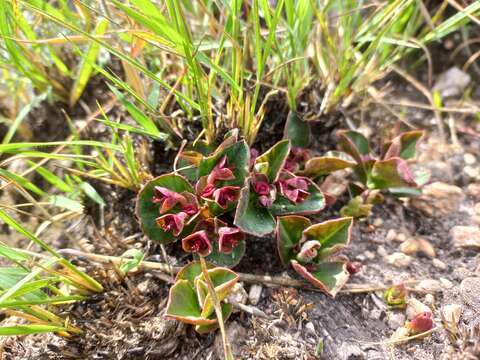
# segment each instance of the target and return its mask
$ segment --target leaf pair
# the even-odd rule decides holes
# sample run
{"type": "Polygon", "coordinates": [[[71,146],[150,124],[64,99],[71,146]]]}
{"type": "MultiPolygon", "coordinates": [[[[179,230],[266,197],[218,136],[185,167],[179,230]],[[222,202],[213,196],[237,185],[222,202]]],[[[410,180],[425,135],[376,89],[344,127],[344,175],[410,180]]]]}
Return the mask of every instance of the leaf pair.
{"type": "Polygon", "coordinates": [[[247,180],[245,186],[241,192],[234,223],[245,232],[257,236],[264,236],[271,233],[275,230],[276,224],[275,217],[290,214],[302,214],[304,215],[318,213],[325,207],[325,199],[321,191],[316,184],[306,178],[299,178],[295,175],[283,169],[291,148],[289,140],[283,140],[274,145],[270,150],[256,159],[254,165],[254,172],[247,180]],[[271,203],[267,206],[263,205],[261,201],[261,194],[255,187],[256,178],[260,175],[265,177],[266,181],[277,193],[271,203]],[[289,194],[293,195],[295,191],[303,191],[306,197],[301,199],[297,197],[298,201],[291,201],[295,198],[288,198],[289,194]],[[284,190],[291,193],[282,193],[282,184],[286,184],[287,187],[293,185],[291,189],[284,190]],[[297,179],[305,184],[303,189],[298,185],[293,184],[297,179]]]}
{"type": "MultiPolygon", "coordinates": [[[[214,303],[209,293],[206,281],[199,262],[191,262],[179,271],[175,280],[175,284],[171,287],[168,300],[166,314],[170,318],[190,324],[195,325],[195,330],[200,333],[205,333],[215,330],[218,326],[218,322],[214,310],[214,303]]],[[[237,274],[230,270],[225,268],[216,268],[209,264],[208,274],[213,284],[217,299],[222,302],[229,294],[239,278],[237,274]]],[[[231,304],[225,303],[221,304],[223,318],[224,322],[231,314],[233,308],[231,304]]]]}
{"type": "Polygon", "coordinates": [[[353,223],[353,219],[349,217],[331,220],[312,225],[309,219],[301,216],[292,215],[279,217],[277,228],[277,245],[280,258],[283,264],[291,264],[295,271],[308,281],[332,297],[336,295],[349,278],[346,260],[334,257],[349,244],[353,223]]]}

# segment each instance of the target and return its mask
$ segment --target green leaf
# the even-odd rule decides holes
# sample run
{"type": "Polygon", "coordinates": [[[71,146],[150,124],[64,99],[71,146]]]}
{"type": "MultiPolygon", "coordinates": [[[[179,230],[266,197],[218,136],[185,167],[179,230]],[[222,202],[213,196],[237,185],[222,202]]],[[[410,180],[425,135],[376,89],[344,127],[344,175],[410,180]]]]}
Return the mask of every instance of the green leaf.
{"type": "Polygon", "coordinates": [[[201,309],[198,303],[197,297],[195,292],[187,280],[178,280],[170,289],[166,312],[166,316],[189,324],[198,325],[207,325],[216,323],[217,319],[206,319],[201,317],[201,309]]]}
{"type": "MultiPolygon", "coordinates": [[[[258,205],[258,197],[250,190],[250,186],[246,185],[241,191],[240,197],[235,215],[234,224],[246,233],[261,237],[271,233],[275,228],[275,220],[267,208],[258,205]]],[[[247,184],[249,184],[249,179],[247,179],[247,184]]]]}
{"type": "Polygon", "coordinates": [[[82,213],[84,208],[82,204],[79,202],[75,200],[70,199],[64,196],[58,195],[51,195],[48,200],[50,204],[66,209],[70,210],[75,212],[82,213]]]}
{"type": "Polygon", "coordinates": [[[339,252],[349,244],[353,225],[353,219],[350,217],[345,217],[326,221],[321,223],[312,225],[303,231],[303,235],[308,240],[316,240],[320,242],[321,246],[317,259],[321,260],[339,252]]]}
{"type": "Polygon", "coordinates": [[[227,159],[227,167],[233,167],[234,180],[219,181],[217,187],[220,187],[228,185],[233,186],[238,186],[242,187],[244,185],[245,179],[248,173],[249,161],[249,147],[245,141],[239,141],[223,149],[219,146],[220,151],[216,151],[213,155],[202,159],[198,167],[198,177],[209,175],[212,171],[220,159],[225,155],[227,159]]]}
{"type": "Polygon", "coordinates": [[[255,168],[257,171],[266,175],[270,183],[272,183],[276,181],[280,172],[283,167],[288,156],[290,151],[290,140],[282,140],[274,145],[266,152],[260,156],[255,160],[255,168]]]}
{"type": "Polygon", "coordinates": [[[361,195],[356,196],[349,200],[349,201],[340,211],[341,216],[350,216],[356,218],[368,217],[371,215],[373,204],[365,204],[361,195]]]}
{"type": "Polygon", "coordinates": [[[296,260],[292,260],[291,263],[296,272],[312,284],[333,298],[334,298],[340,289],[345,285],[349,278],[349,274],[346,268],[346,264],[342,262],[327,262],[317,265],[310,271],[305,267],[299,264],[296,260]]]}
{"type": "Polygon", "coordinates": [[[303,121],[297,112],[290,110],[287,119],[285,126],[284,133],[284,138],[291,141],[292,146],[299,147],[308,147],[310,140],[311,134],[310,125],[305,121],[303,121]]]}
{"type": "Polygon", "coordinates": [[[416,130],[414,131],[406,132],[401,134],[385,145],[385,152],[384,159],[388,159],[394,157],[399,157],[405,160],[415,158],[418,143],[424,134],[424,131],[420,130],[416,130]]]}
{"type": "Polygon", "coordinates": [[[20,325],[5,327],[0,327],[0,336],[15,336],[24,335],[45,333],[54,332],[67,331],[68,329],[62,326],[54,325],[49,325],[32,324],[28,325],[20,325]]]}
{"type": "Polygon", "coordinates": [[[292,215],[277,218],[277,247],[280,259],[283,264],[286,265],[293,259],[295,259],[296,253],[292,250],[298,246],[303,234],[303,231],[311,224],[310,220],[302,216],[292,215]]]}
{"type": "Polygon", "coordinates": [[[351,156],[346,153],[338,151],[331,151],[320,157],[315,157],[310,159],[306,162],[304,172],[303,170],[303,175],[312,178],[327,175],[335,171],[341,170],[346,168],[355,166],[356,164],[355,160],[351,156]]]}
{"type": "Polygon", "coordinates": [[[342,130],[337,133],[339,140],[339,145],[341,149],[348,154],[353,157],[358,164],[362,164],[363,162],[362,155],[368,155],[370,151],[368,140],[360,133],[352,130],[342,130]]]}
{"type": "MultiPolygon", "coordinates": [[[[172,173],[162,175],[150,181],[142,188],[137,197],[136,210],[137,218],[139,219],[141,227],[145,235],[152,240],[157,241],[163,244],[166,244],[176,240],[173,234],[165,232],[156,224],[156,220],[159,216],[159,204],[153,203],[152,199],[154,196],[154,186],[160,186],[179,193],[186,191],[193,193],[194,190],[187,180],[181,176],[172,173]]],[[[170,213],[174,213],[176,211],[170,211],[170,213]]],[[[188,226],[184,231],[188,231],[188,226]]]]}
{"type": "Polygon", "coordinates": [[[246,245],[246,241],[240,241],[230,254],[223,253],[218,251],[218,247],[214,246],[211,253],[205,259],[218,266],[222,266],[230,268],[236,267],[243,257],[245,253],[246,245]]]}
{"type": "Polygon", "coordinates": [[[417,187],[411,171],[407,162],[400,158],[392,158],[385,160],[379,160],[375,162],[372,168],[371,173],[367,181],[367,186],[371,189],[383,189],[399,187],[417,187]]]}
{"type": "MultiPolygon", "coordinates": [[[[227,297],[238,280],[239,276],[231,270],[224,268],[214,268],[207,271],[214,286],[216,295],[218,300],[221,301],[227,297]]],[[[214,311],[214,304],[211,297],[209,293],[207,292],[203,305],[201,316],[207,319],[214,311]]],[[[205,278],[202,273],[195,279],[195,283],[200,282],[206,283],[205,278]]]]}
{"type": "MultiPolygon", "coordinates": [[[[93,67],[92,64],[95,63],[101,48],[98,42],[90,41],[89,47],[83,56],[75,78],[75,81],[71,89],[69,102],[71,107],[77,102],[84,90],[90,78],[93,71],[93,67]]],[[[93,32],[93,36],[100,36],[104,35],[108,27],[109,22],[106,18],[101,18],[93,32]]]]}
{"type": "MultiPolygon", "coordinates": [[[[218,322],[217,323],[208,325],[197,325],[196,324],[195,329],[199,334],[203,334],[211,332],[215,330],[219,327],[218,322]]],[[[231,315],[233,311],[233,305],[228,303],[222,303],[221,305],[223,322],[224,321],[225,323],[231,315]]],[[[212,313],[208,319],[216,319],[216,314],[212,313]]]]}
{"type": "Polygon", "coordinates": [[[296,204],[291,203],[288,199],[278,195],[276,200],[269,209],[270,213],[274,216],[288,215],[291,214],[308,215],[317,213],[324,209],[326,203],[325,198],[323,194],[316,184],[311,181],[308,190],[310,194],[303,202],[296,204]]]}
{"type": "Polygon", "coordinates": [[[120,271],[125,274],[131,271],[139,266],[143,260],[145,256],[145,254],[141,251],[137,249],[133,248],[131,248],[122,254],[121,259],[122,257],[122,261],[119,267],[120,271]]]}
{"type": "MultiPolygon", "coordinates": [[[[175,281],[181,280],[185,280],[189,281],[190,285],[193,287],[195,286],[194,283],[196,277],[202,273],[201,265],[199,261],[192,261],[182,268],[177,274],[175,281]]],[[[212,263],[206,262],[208,270],[209,269],[213,269],[215,267],[212,263]]]]}

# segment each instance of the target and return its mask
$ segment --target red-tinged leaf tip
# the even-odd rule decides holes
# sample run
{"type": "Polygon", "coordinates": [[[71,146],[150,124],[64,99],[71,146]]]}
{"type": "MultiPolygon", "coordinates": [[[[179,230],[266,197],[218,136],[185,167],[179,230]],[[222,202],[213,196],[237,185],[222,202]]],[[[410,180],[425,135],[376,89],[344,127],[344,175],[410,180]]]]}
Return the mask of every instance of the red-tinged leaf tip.
{"type": "Polygon", "coordinates": [[[313,261],[318,255],[318,249],[320,249],[321,245],[317,240],[308,240],[301,245],[301,248],[299,252],[296,257],[300,262],[304,263],[308,263],[313,261]]]}
{"type": "Polygon", "coordinates": [[[308,190],[309,187],[309,183],[307,179],[303,177],[294,176],[287,179],[281,179],[277,181],[279,193],[293,203],[296,204],[303,202],[310,194],[308,190]]]}
{"type": "Polygon", "coordinates": [[[424,312],[417,314],[407,325],[407,327],[412,335],[419,334],[423,333],[433,328],[433,324],[432,313],[430,312],[424,312]]]}
{"type": "Polygon", "coordinates": [[[156,221],[157,225],[165,232],[171,232],[174,236],[178,236],[183,230],[187,213],[181,212],[177,214],[167,214],[157,218],[156,221]]]}
{"type": "Polygon", "coordinates": [[[233,249],[237,246],[239,242],[245,240],[245,235],[239,228],[235,227],[221,227],[218,229],[219,243],[219,251],[222,253],[228,254],[232,253],[233,249]]]}
{"type": "Polygon", "coordinates": [[[182,239],[182,247],[184,251],[188,252],[197,253],[204,257],[209,255],[212,250],[212,246],[210,241],[205,230],[200,230],[182,239]]]}
{"type": "Polygon", "coordinates": [[[295,260],[291,260],[291,264],[295,271],[305,279],[320,289],[328,295],[334,298],[336,295],[346,283],[349,278],[349,274],[346,268],[346,264],[340,261],[336,262],[326,262],[315,265],[302,265],[295,260]]]}
{"type": "Polygon", "coordinates": [[[221,208],[225,209],[231,203],[237,201],[240,195],[240,187],[236,186],[224,186],[224,187],[217,189],[213,192],[213,196],[215,201],[221,208]]]}
{"type": "Polygon", "coordinates": [[[359,262],[348,262],[347,265],[347,270],[351,276],[352,275],[358,273],[361,269],[362,268],[362,264],[359,262]]]}
{"type": "Polygon", "coordinates": [[[186,198],[182,195],[176,192],[160,186],[154,186],[154,195],[152,199],[152,203],[160,204],[160,214],[164,214],[167,212],[179,203],[181,204],[186,202],[186,198]]]}
{"type": "Polygon", "coordinates": [[[218,180],[223,180],[221,181],[229,180],[233,180],[236,178],[235,177],[231,167],[230,169],[227,165],[227,157],[223,156],[217,163],[207,178],[207,184],[213,184],[218,180]]]}

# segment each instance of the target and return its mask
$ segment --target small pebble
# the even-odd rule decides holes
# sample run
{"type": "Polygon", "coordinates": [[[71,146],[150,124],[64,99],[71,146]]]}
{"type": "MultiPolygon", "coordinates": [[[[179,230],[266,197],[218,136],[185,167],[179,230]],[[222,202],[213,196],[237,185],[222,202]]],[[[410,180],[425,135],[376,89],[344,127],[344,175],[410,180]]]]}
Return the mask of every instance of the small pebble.
{"type": "Polygon", "coordinates": [[[395,230],[394,229],[390,229],[390,231],[389,229],[386,235],[386,241],[395,241],[397,236],[397,234],[395,230]]]}
{"type": "Polygon", "coordinates": [[[415,254],[418,250],[419,249],[419,245],[418,241],[414,238],[408,238],[408,239],[400,244],[399,250],[403,253],[409,255],[415,254]]]}
{"type": "Polygon", "coordinates": [[[442,277],[443,278],[439,278],[440,283],[442,284],[443,288],[448,289],[450,289],[454,287],[454,285],[451,281],[447,279],[442,277]]]}
{"type": "Polygon", "coordinates": [[[375,253],[367,250],[367,251],[364,252],[364,255],[367,259],[372,260],[375,258],[375,253]]]}
{"type": "Polygon", "coordinates": [[[398,233],[395,240],[399,242],[403,242],[407,240],[407,235],[403,233],[398,233]]]}
{"type": "Polygon", "coordinates": [[[435,297],[431,294],[426,294],[424,300],[425,304],[431,308],[433,308],[435,304],[435,297]]]}
{"type": "Polygon", "coordinates": [[[466,165],[472,165],[476,163],[476,158],[473,154],[469,153],[465,153],[464,156],[464,161],[466,165]]]}
{"type": "Polygon", "coordinates": [[[436,268],[440,270],[445,270],[447,269],[447,265],[443,262],[440,260],[436,258],[435,257],[432,261],[432,265],[436,268]]]}
{"type": "Polygon", "coordinates": [[[383,257],[388,255],[388,254],[384,246],[380,245],[379,247],[378,245],[377,252],[378,254],[383,257]]]}
{"type": "Polygon", "coordinates": [[[253,305],[257,305],[260,300],[263,288],[263,286],[258,284],[252,284],[249,290],[248,299],[249,297],[249,302],[253,305]]]}
{"type": "Polygon", "coordinates": [[[434,247],[432,246],[430,242],[425,239],[421,238],[417,238],[418,244],[418,248],[420,252],[431,258],[435,258],[436,254],[434,247]]]}
{"type": "Polygon", "coordinates": [[[385,257],[386,262],[394,266],[401,268],[406,267],[410,265],[413,259],[412,257],[407,255],[400,252],[396,252],[392,254],[385,257]]]}
{"type": "Polygon", "coordinates": [[[432,279],[427,279],[421,281],[417,284],[415,288],[418,290],[433,294],[442,290],[442,284],[440,281],[432,279]]]}
{"type": "Polygon", "coordinates": [[[381,218],[377,218],[373,221],[373,225],[376,227],[380,227],[383,224],[383,220],[381,218]]]}

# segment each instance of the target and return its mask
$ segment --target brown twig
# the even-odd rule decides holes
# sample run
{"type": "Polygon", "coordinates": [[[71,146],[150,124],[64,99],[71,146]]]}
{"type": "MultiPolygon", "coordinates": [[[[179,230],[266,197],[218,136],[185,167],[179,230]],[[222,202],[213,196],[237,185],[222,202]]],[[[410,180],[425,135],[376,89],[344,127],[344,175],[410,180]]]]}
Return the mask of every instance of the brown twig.
{"type": "MultiPolygon", "coordinates": [[[[238,273],[241,282],[262,284],[268,286],[280,286],[301,288],[321,292],[321,290],[311,286],[311,284],[305,281],[280,276],[258,275],[243,273],[238,273]]],[[[78,257],[101,263],[108,263],[121,264],[126,258],[111,256],[87,253],[74,249],[63,249],[59,251],[63,255],[78,257]]],[[[340,292],[345,294],[365,293],[386,290],[391,286],[375,284],[346,284],[340,292]]],[[[144,261],[139,264],[139,268],[147,270],[158,270],[170,275],[170,270],[175,274],[179,272],[182,267],[171,267],[164,263],[144,261]]],[[[404,283],[407,285],[413,285],[421,280],[412,280],[404,283]]],[[[416,292],[423,292],[412,288],[408,288],[409,291],[416,292]]]]}

